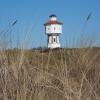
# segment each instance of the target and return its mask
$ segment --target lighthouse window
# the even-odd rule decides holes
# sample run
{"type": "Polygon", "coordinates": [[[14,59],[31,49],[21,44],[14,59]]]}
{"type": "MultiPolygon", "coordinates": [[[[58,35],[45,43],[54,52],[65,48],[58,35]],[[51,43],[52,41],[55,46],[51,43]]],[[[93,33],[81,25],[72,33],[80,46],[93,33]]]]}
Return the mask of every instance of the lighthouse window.
{"type": "Polygon", "coordinates": [[[55,39],[54,37],[54,41],[55,43],[55,39]]]}

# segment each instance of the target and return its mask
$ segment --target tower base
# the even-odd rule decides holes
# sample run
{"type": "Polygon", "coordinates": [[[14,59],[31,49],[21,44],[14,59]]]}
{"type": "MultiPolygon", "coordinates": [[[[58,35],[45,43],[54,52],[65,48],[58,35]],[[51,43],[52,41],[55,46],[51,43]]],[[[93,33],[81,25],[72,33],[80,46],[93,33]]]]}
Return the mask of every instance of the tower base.
{"type": "Polygon", "coordinates": [[[50,43],[48,44],[48,48],[60,48],[61,47],[60,43],[52,43],[54,44],[50,43]]]}

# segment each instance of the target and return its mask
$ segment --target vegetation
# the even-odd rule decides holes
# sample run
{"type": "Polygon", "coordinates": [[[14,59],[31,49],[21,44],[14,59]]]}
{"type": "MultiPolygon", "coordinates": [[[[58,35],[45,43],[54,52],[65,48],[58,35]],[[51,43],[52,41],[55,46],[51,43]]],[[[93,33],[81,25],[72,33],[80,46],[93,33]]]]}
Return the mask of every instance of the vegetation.
{"type": "MultiPolygon", "coordinates": [[[[29,42],[27,34],[26,35],[24,40],[25,40],[23,47],[19,49],[18,48],[12,49],[11,48],[11,38],[8,31],[2,34],[2,36],[0,33],[0,100],[100,100],[100,48],[94,48],[90,45],[95,42],[94,36],[89,42],[89,44],[86,44],[89,39],[85,37],[85,46],[82,39],[80,43],[80,48],[75,48],[69,49],[71,48],[63,49],[44,49],[40,48],[36,49],[25,49],[28,47],[27,45],[29,42]]],[[[16,42],[19,43],[19,41],[16,42]]]]}
{"type": "Polygon", "coordinates": [[[27,50],[23,49],[19,50],[20,49],[8,50],[2,50],[0,53],[0,100],[99,100],[100,98],[100,49],[98,48],[83,48],[79,49],[75,48],[77,49],[65,49],[45,50],[27,50]]]}

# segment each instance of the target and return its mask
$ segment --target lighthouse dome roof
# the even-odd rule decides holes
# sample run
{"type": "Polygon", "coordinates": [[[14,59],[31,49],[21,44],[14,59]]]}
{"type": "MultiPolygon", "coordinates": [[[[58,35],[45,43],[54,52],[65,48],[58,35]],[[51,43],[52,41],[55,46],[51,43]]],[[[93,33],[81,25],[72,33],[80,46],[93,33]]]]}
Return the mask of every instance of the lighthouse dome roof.
{"type": "Polygon", "coordinates": [[[57,24],[62,25],[63,23],[57,20],[57,16],[54,14],[53,14],[49,16],[50,18],[50,20],[44,24],[45,26],[48,25],[57,24]]]}
{"type": "Polygon", "coordinates": [[[58,17],[54,14],[52,14],[48,17],[58,17]]]}

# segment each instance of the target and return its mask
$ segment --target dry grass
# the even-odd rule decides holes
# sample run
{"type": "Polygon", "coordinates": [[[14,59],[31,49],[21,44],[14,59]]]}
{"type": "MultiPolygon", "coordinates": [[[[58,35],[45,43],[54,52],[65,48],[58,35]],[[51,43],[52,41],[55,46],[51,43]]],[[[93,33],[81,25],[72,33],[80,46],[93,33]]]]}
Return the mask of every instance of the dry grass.
{"type": "Polygon", "coordinates": [[[60,49],[43,51],[39,50],[17,50],[19,49],[11,50],[5,50],[0,52],[0,100],[100,100],[100,52],[99,54],[100,49],[98,48],[82,48],[80,49],[60,49]]]}
{"type": "Polygon", "coordinates": [[[80,49],[76,48],[72,49],[67,49],[39,50],[28,50],[24,49],[27,48],[29,42],[28,38],[30,37],[28,33],[27,35],[26,33],[23,44],[22,49],[9,49],[11,44],[10,38],[6,38],[10,35],[7,32],[7,35],[4,34],[2,38],[0,38],[0,90],[0,100],[100,100],[100,48],[92,48],[91,44],[96,41],[93,38],[92,41],[89,41],[89,45],[82,43],[80,49]],[[85,48],[81,48],[83,47],[87,47],[85,48]]]}

